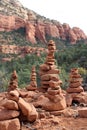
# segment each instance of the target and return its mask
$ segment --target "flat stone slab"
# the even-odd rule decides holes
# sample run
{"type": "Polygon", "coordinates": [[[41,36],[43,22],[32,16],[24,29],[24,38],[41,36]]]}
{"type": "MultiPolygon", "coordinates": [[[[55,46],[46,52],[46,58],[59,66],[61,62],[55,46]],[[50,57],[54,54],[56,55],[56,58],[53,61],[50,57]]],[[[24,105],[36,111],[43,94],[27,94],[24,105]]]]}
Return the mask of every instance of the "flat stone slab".
{"type": "Polygon", "coordinates": [[[82,108],[78,110],[78,114],[80,117],[87,118],[87,107],[83,108],[82,108]]]}

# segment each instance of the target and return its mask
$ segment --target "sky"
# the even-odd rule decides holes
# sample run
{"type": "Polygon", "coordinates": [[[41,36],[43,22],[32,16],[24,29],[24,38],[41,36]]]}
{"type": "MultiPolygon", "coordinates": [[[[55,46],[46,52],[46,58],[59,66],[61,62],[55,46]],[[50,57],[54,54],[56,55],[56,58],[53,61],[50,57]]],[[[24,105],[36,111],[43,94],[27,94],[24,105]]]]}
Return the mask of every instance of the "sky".
{"type": "Polygon", "coordinates": [[[26,7],[34,11],[42,16],[46,17],[47,18],[56,20],[63,24],[64,23],[68,23],[72,29],[72,27],[78,27],[83,30],[86,34],[87,36],[87,0],[19,0],[25,8],[26,7]]]}

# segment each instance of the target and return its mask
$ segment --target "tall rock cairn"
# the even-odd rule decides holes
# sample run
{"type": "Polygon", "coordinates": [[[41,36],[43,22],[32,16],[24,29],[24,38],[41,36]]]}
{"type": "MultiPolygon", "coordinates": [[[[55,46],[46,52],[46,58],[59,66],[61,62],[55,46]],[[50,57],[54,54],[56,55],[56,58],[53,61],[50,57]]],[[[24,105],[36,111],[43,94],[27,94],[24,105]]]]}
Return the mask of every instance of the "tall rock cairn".
{"type": "Polygon", "coordinates": [[[82,88],[82,83],[83,79],[82,79],[80,74],[79,73],[77,68],[72,68],[70,74],[69,82],[69,86],[66,91],[68,91],[66,92],[71,94],[74,93],[80,93],[84,91],[83,86],[82,88]]]}
{"type": "Polygon", "coordinates": [[[50,40],[48,44],[48,56],[47,54],[46,60],[44,64],[40,66],[40,70],[41,82],[41,87],[47,91],[44,92],[46,92],[45,96],[50,100],[42,107],[46,110],[52,111],[59,110],[63,110],[66,106],[66,102],[60,87],[62,83],[62,81],[60,79],[58,73],[59,75],[59,70],[58,70],[56,65],[55,64],[55,60],[54,53],[56,49],[55,42],[51,40],[50,40]]]}
{"type": "Polygon", "coordinates": [[[51,81],[53,81],[57,82],[59,80],[58,73],[59,75],[59,70],[58,70],[56,65],[55,64],[55,60],[54,53],[56,49],[55,42],[52,40],[50,40],[48,44],[48,54],[46,58],[46,60],[44,64],[40,65],[40,71],[41,83],[41,87],[46,90],[50,87],[51,81]]]}
{"type": "Polygon", "coordinates": [[[17,87],[18,89],[18,77],[16,71],[17,70],[14,70],[11,76],[10,82],[8,87],[8,91],[11,91],[16,89],[17,87]]]}
{"type": "Polygon", "coordinates": [[[37,89],[37,85],[36,76],[36,70],[34,65],[32,68],[30,80],[30,84],[25,88],[28,90],[33,91],[37,89]]]}

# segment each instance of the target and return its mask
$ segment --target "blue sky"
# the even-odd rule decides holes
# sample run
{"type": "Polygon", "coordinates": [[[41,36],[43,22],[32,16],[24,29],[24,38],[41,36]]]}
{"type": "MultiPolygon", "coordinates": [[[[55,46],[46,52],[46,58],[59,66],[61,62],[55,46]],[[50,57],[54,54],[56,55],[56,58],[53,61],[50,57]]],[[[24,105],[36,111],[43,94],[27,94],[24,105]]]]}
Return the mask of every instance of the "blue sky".
{"type": "Polygon", "coordinates": [[[47,18],[53,19],[59,21],[61,23],[67,23],[71,26],[69,27],[76,27],[74,26],[81,28],[86,34],[87,36],[87,13],[86,15],[87,11],[87,0],[19,0],[23,5],[24,6],[32,10],[41,15],[46,17],[47,18]]]}

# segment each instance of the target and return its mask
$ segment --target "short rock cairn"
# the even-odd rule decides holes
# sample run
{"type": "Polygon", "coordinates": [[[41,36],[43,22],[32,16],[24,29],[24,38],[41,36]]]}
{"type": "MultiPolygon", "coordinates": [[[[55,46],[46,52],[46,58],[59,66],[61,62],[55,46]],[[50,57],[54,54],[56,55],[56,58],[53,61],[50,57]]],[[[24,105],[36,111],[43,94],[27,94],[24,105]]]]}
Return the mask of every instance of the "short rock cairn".
{"type": "Polygon", "coordinates": [[[66,93],[80,93],[84,91],[84,89],[82,87],[82,83],[83,79],[82,79],[80,74],[79,73],[77,68],[72,68],[74,69],[71,69],[69,82],[69,86],[66,91],[68,92],[66,93]]]}
{"type": "Polygon", "coordinates": [[[31,79],[30,84],[25,88],[28,90],[33,91],[37,89],[36,74],[36,70],[34,65],[32,68],[31,76],[30,81],[31,79]]]}
{"type": "Polygon", "coordinates": [[[17,70],[14,70],[11,76],[10,82],[8,87],[8,91],[11,91],[16,89],[17,87],[18,89],[18,77],[16,71],[17,70]]]}

